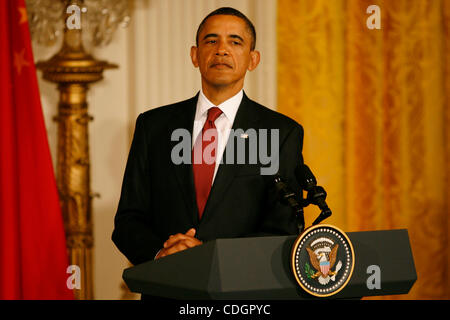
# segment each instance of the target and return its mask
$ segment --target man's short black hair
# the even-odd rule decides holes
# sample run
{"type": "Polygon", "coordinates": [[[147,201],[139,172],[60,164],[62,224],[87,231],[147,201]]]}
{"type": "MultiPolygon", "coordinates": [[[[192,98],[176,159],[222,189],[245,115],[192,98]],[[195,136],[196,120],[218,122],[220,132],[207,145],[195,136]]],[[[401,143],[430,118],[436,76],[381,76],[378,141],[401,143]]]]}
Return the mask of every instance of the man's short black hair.
{"type": "Polygon", "coordinates": [[[256,33],[255,28],[252,22],[242,13],[238,10],[230,7],[222,7],[215,10],[209,14],[203,19],[198,28],[196,35],[196,44],[198,48],[198,38],[201,31],[204,25],[208,18],[209,18],[216,15],[230,15],[238,17],[242,19],[246,23],[248,30],[250,33],[252,37],[251,50],[255,50],[256,44],[256,33]]]}

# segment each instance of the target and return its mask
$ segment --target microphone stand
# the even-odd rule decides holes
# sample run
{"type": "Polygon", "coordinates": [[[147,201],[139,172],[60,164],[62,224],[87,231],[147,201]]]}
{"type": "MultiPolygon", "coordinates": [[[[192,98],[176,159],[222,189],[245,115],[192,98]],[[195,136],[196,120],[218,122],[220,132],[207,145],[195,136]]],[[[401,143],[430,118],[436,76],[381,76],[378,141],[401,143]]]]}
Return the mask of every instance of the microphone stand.
{"type": "Polygon", "coordinates": [[[306,203],[305,207],[309,205],[310,204],[314,204],[318,206],[321,210],[320,214],[319,215],[314,221],[311,225],[315,225],[319,223],[332,215],[332,212],[328,206],[325,201],[327,194],[323,187],[319,186],[314,186],[308,189],[307,192],[307,197],[306,202],[304,199],[304,203],[306,203]]]}
{"type": "Polygon", "coordinates": [[[297,201],[297,197],[295,193],[288,186],[282,179],[278,174],[274,179],[274,184],[281,201],[288,204],[294,212],[296,216],[298,233],[300,235],[304,231],[305,227],[304,212],[303,207],[304,207],[303,203],[304,199],[302,199],[302,205],[297,201]]]}
{"type": "Polygon", "coordinates": [[[317,181],[314,175],[310,169],[306,164],[304,164],[296,169],[296,175],[299,181],[301,181],[301,186],[307,193],[307,198],[305,199],[302,198],[303,203],[305,203],[304,207],[308,206],[309,204],[313,204],[319,207],[321,211],[319,215],[314,221],[312,225],[316,225],[325,219],[331,216],[332,213],[325,201],[327,194],[323,187],[317,185],[317,181]]]}
{"type": "Polygon", "coordinates": [[[302,187],[307,193],[307,198],[304,200],[302,191],[299,199],[296,194],[285,182],[279,175],[275,175],[273,182],[275,187],[278,198],[281,202],[290,206],[296,216],[298,233],[299,235],[304,231],[305,227],[304,210],[302,209],[310,204],[318,206],[322,211],[314,221],[312,225],[315,225],[319,223],[332,215],[332,213],[325,201],[327,194],[323,187],[317,186],[315,177],[310,172],[309,168],[305,165],[306,169],[308,170],[308,174],[305,178],[305,182],[302,187]]]}

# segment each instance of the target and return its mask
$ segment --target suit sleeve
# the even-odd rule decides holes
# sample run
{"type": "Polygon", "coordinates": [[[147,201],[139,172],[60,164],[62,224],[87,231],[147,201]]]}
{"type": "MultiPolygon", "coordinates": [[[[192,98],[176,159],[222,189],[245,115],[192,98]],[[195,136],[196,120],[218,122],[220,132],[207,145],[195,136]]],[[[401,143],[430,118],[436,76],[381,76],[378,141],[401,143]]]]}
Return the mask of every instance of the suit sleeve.
{"type": "Polygon", "coordinates": [[[117,247],[128,259],[134,265],[153,259],[157,252],[162,246],[163,242],[153,231],[150,224],[150,215],[152,214],[150,206],[150,198],[151,190],[149,172],[149,157],[150,143],[145,128],[142,113],[137,120],[134,135],[129,154],[124,175],[120,199],[114,222],[114,229],[112,235],[112,239],[117,247]]]}
{"type": "MultiPolygon", "coordinates": [[[[267,177],[266,182],[266,188],[267,192],[265,209],[259,232],[260,235],[291,235],[298,234],[297,223],[296,217],[291,208],[287,205],[280,203],[277,198],[276,193],[272,185],[272,181],[271,177],[267,177]]],[[[279,166],[278,173],[287,183],[294,192],[301,192],[301,187],[295,175],[296,168],[303,164],[302,147],[303,149],[303,129],[301,125],[297,124],[291,128],[284,141],[280,141],[279,158],[279,166]]]]}

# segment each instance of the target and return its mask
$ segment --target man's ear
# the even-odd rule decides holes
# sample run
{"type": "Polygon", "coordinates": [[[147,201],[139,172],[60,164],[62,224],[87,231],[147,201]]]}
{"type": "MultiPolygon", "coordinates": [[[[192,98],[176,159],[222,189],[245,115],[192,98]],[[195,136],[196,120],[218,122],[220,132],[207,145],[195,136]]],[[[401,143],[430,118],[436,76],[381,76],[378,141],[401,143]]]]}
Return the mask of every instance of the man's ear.
{"type": "Polygon", "coordinates": [[[258,65],[260,61],[260,52],[256,50],[254,50],[250,52],[251,58],[250,63],[248,67],[249,72],[250,71],[253,71],[258,65]]]}
{"type": "Polygon", "coordinates": [[[199,65],[198,64],[197,54],[198,48],[196,46],[192,46],[190,52],[191,60],[195,68],[196,66],[196,69],[199,65]]]}

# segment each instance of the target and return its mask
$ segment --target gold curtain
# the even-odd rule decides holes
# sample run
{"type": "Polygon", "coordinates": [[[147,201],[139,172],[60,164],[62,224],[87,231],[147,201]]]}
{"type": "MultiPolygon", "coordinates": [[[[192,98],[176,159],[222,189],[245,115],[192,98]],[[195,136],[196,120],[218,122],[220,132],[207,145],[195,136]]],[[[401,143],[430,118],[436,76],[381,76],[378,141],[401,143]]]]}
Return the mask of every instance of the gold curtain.
{"type": "MultiPolygon", "coordinates": [[[[278,0],[278,110],[297,120],[305,129],[304,152],[305,161],[316,175],[319,185],[324,186],[328,193],[327,201],[333,211],[333,216],[326,221],[348,231],[359,231],[408,228],[418,279],[408,295],[389,298],[426,299],[450,299],[450,220],[449,216],[450,202],[450,0],[331,0],[278,0]],[[365,11],[370,5],[379,5],[381,17],[381,29],[369,29],[365,23],[371,14],[365,11]]],[[[308,226],[318,214],[318,210],[308,207],[306,211],[308,226]]]]}

